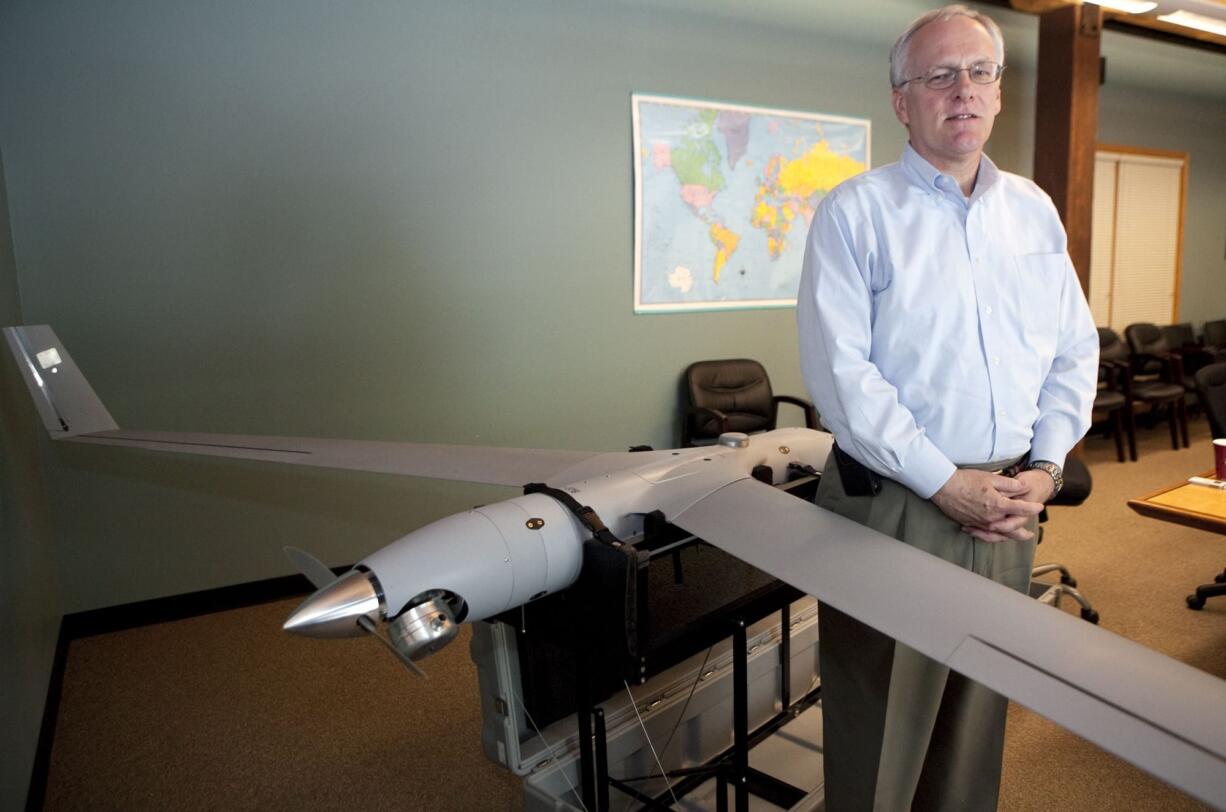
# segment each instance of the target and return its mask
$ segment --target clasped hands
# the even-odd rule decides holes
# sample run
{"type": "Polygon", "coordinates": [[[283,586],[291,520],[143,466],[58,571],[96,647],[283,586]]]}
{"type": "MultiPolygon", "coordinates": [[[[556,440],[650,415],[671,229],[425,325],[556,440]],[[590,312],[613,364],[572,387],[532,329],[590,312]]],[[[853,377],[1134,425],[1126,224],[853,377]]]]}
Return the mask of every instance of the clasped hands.
{"type": "Polygon", "coordinates": [[[1029,519],[1043,511],[1044,502],[1052,496],[1054,484],[1050,475],[1041,470],[1025,470],[1013,477],[971,469],[958,469],[951,477],[933,496],[931,501],[948,516],[962,526],[963,531],[984,541],[1029,540],[1034,536],[1025,526],[1029,519]]]}

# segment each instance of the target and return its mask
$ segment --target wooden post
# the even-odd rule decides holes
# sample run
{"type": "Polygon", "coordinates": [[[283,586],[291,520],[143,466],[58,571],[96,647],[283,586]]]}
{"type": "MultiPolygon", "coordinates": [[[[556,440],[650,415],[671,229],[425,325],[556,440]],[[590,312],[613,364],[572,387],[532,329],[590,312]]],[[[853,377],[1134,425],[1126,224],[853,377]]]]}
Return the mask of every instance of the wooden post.
{"type": "Polygon", "coordinates": [[[1034,181],[1052,197],[1068,234],[1068,250],[1084,290],[1088,293],[1089,285],[1094,168],[1097,133],[1097,113],[1100,66],[1101,11],[1098,5],[1077,3],[1040,14],[1037,87],[1036,93],[1034,181]]]}

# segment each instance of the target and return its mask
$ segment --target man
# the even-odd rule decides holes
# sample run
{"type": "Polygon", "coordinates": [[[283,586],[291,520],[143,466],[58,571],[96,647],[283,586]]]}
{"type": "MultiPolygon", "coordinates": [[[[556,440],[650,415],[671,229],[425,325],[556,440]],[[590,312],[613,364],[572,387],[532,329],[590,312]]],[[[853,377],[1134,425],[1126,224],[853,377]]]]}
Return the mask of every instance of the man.
{"type": "MultiPolygon", "coordinates": [[[[892,107],[909,134],[902,160],[855,177],[832,191],[817,208],[808,240],[797,311],[802,364],[808,388],[837,444],[818,491],[818,504],[1018,590],[1028,588],[1039,511],[1061,486],[1064,457],[1088,428],[1097,377],[1097,334],[1066,249],[1066,235],[1050,199],[1030,181],[998,170],[982,152],[1002,103],[1003,37],[993,20],[957,4],[923,15],[900,36],[891,53],[892,107]]],[[[996,809],[1006,700],[824,604],[819,613],[827,810],[996,809]]]]}

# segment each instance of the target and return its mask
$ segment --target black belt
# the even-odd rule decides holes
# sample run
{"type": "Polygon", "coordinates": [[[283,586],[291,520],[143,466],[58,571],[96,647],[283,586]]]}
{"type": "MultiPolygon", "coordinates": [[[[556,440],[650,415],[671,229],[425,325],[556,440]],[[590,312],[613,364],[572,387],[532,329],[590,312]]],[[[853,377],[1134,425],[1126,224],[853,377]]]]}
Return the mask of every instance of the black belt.
{"type": "MultiPolygon", "coordinates": [[[[883,477],[848,454],[835,444],[832,449],[844,488],[844,492],[851,496],[876,495],[881,489],[883,477]]],[[[1009,466],[993,470],[985,469],[990,473],[1012,478],[1026,469],[1029,458],[1029,451],[1009,466]]],[[[985,470],[976,466],[963,465],[958,468],[974,468],[985,470]]]]}
{"type": "MultiPolygon", "coordinates": [[[[1029,451],[1012,464],[1006,467],[988,471],[991,473],[1001,475],[1012,478],[1025,470],[1029,461],[1029,451]]],[[[965,466],[969,468],[974,466],[965,466]]]]}

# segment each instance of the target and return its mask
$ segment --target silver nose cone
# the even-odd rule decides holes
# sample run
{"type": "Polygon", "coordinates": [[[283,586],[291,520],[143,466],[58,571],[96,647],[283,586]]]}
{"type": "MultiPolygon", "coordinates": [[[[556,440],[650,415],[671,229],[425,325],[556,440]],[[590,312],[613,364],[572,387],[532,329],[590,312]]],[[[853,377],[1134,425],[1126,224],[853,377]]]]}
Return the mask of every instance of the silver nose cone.
{"type": "Polygon", "coordinates": [[[364,572],[353,570],[308,597],[294,612],[282,626],[285,631],[316,638],[332,638],[358,636],[364,633],[357,623],[357,617],[365,615],[377,621],[379,617],[380,607],[378,596],[369,576],[364,572]]]}

